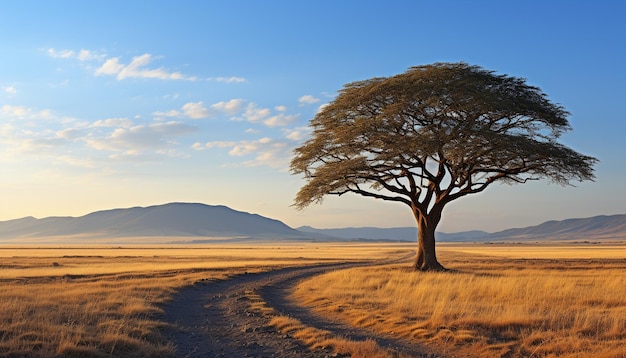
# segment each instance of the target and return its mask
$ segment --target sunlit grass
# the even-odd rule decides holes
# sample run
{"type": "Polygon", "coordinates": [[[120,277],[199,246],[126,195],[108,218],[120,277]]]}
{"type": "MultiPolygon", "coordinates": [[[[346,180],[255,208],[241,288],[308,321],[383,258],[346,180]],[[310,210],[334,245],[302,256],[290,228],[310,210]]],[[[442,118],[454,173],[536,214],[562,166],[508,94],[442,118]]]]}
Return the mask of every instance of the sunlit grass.
{"type": "Polygon", "coordinates": [[[530,259],[534,258],[551,259],[585,259],[600,258],[604,259],[617,258],[619,259],[626,258],[626,241],[620,241],[620,242],[597,244],[583,243],[572,244],[566,243],[557,244],[549,242],[541,244],[511,244],[507,243],[491,244],[444,243],[439,243],[439,251],[451,251],[510,258],[519,258],[530,259]]]}
{"type": "Polygon", "coordinates": [[[270,321],[269,325],[285,335],[295,338],[307,346],[313,349],[330,351],[334,354],[348,355],[354,358],[401,358],[405,357],[397,354],[393,354],[382,348],[372,339],[368,339],[360,341],[351,340],[337,335],[329,331],[309,326],[297,319],[278,312],[271,307],[269,307],[262,297],[253,291],[248,291],[246,294],[249,300],[249,307],[253,311],[269,317],[270,321]]]}
{"type": "Polygon", "coordinates": [[[251,246],[238,245],[224,246],[199,245],[193,248],[176,246],[163,248],[159,247],[141,246],[117,248],[103,247],[64,247],[58,248],[18,247],[0,247],[0,279],[72,275],[96,275],[135,272],[146,272],[170,270],[174,268],[179,270],[198,269],[233,268],[237,267],[300,264],[321,262],[369,259],[378,255],[378,248],[372,245],[318,244],[305,244],[303,245],[273,245],[251,246]]]}
{"type": "MultiPolygon", "coordinates": [[[[404,265],[381,267],[357,268],[333,272],[307,280],[299,285],[293,295],[294,299],[324,315],[383,334],[389,333],[436,347],[444,354],[457,357],[474,356],[498,357],[502,356],[571,357],[626,357],[626,260],[622,259],[518,259],[491,257],[465,254],[443,249],[440,256],[453,272],[431,273],[412,272],[404,265]]],[[[562,256],[566,256],[567,246],[559,247],[562,256]]]]}
{"type": "Polygon", "coordinates": [[[159,306],[168,300],[177,289],[201,280],[222,279],[239,273],[269,270],[281,266],[307,265],[325,262],[381,258],[398,249],[382,250],[378,247],[353,245],[267,245],[252,247],[238,246],[220,247],[216,246],[172,247],[165,248],[147,247],[109,248],[104,247],[24,248],[0,247],[0,356],[113,356],[160,357],[173,355],[173,348],[162,340],[159,330],[163,323],[158,321],[159,306]]]}
{"type": "MultiPolygon", "coordinates": [[[[321,313],[381,333],[416,341],[450,356],[515,356],[624,357],[626,340],[626,250],[620,245],[535,246],[531,245],[472,245],[450,244],[439,247],[441,262],[454,271],[441,273],[417,273],[409,271],[409,264],[335,271],[302,283],[294,295],[296,299],[321,313]]],[[[212,245],[157,247],[142,246],[106,247],[0,247],[0,356],[169,356],[174,349],[160,336],[158,315],[162,306],[180,288],[201,280],[222,279],[239,273],[269,270],[279,267],[349,260],[380,259],[396,255],[400,250],[413,249],[414,244],[306,244],[248,246],[242,245],[212,245]]],[[[301,340],[312,347],[333,347],[334,351],[367,357],[389,355],[372,341],[352,342],[305,325],[292,317],[275,316],[272,323],[276,328],[301,340]]],[[[261,313],[273,315],[271,308],[251,299],[261,313]]]]}

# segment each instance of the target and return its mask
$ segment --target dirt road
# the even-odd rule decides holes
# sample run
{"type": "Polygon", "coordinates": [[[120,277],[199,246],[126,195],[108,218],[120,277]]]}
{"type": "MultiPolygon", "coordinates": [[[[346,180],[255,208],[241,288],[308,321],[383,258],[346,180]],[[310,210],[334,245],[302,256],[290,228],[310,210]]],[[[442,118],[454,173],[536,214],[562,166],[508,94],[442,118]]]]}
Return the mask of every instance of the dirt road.
{"type": "Polygon", "coordinates": [[[176,347],[176,357],[342,357],[329,350],[311,350],[295,339],[267,326],[270,318],[251,309],[249,299],[245,292],[258,292],[269,306],[281,313],[298,319],[306,325],[330,331],[339,336],[353,340],[373,339],[382,347],[398,354],[411,357],[427,357],[422,347],[403,340],[380,336],[371,332],[347,326],[337,322],[329,322],[287,299],[288,290],[300,280],[328,271],[355,266],[354,263],[280,269],[266,273],[240,275],[224,281],[210,282],[200,282],[177,293],[172,301],[163,307],[165,312],[163,320],[170,324],[163,331],[164,336],[176,347]]]}

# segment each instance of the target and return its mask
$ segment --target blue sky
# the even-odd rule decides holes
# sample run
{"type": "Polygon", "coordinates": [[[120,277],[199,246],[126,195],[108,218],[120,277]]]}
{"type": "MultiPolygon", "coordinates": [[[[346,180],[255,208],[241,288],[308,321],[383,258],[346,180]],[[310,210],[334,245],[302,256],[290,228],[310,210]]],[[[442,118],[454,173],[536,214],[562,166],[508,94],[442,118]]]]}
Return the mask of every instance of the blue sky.
{"type": "Polygon", "coordinates": [[[289,206],[303,181],[287,172],[291,151],[309,135],[308,123],[322,105],[331,101],[344,83],[403,72],[410,66],[439,62],[465,62],[502,73],[526,78],[571,112],[572,130],[561,139],[567,146],[600,159],[596,181],[565,188],[545,182],[533,182],[518,186],[495,185],[481,194],[459,200],[447,207],[439,230],[450,232],[477,229],[490,231],[537,224],[552,219],[626,213],[626,158],[625,124],[626,102],[625,1],[214,1],[23,1],[0,2],[0,221],[29,216],[77,216],[101,209],[152,205],[180,201],[224,205],[281,220],[294,227],[401,226],[415,225],[408,208],[401,205],[356,197],[329,198],[322,204],[299,212],[289,206]]]}

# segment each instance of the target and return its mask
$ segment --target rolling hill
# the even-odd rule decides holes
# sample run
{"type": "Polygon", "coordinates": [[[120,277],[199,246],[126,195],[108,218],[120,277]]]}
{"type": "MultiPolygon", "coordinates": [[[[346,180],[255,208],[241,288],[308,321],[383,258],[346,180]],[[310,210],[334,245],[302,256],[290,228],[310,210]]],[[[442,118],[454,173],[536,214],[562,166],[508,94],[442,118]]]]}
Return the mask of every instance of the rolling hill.
{"type": "MultiPolygon", "coordinates": [[[[253,214],[234,210],[225,206],[214,206],[197,203],[171,203],[162,205],[98,211],[79,217],[50,217],[39,219],[30,217],[0,222],[0,242],[42,242],[40,238],[49,238],[48,242],[62,243],[68,241],[77,242],[121,242],[139,242],[139,237],[161,237],[160,242],[198,242],[215,241],[210,238],[236,239],[346,241],[416,241],[417,229],[412,227],[378,228],[372,227],[325,229],[318,229],[307,226],[294,229],[280,221],[253,214]]],[[[626,214],[556,221],[550,221],[531,227],[510,229],[492,233],[481,231],[470,231],[455,233],[437,233],[437,240],[441,242],[515,242],[556,240],[561,241],[626,240],[626,214]]]]}
{"type": "Polygon", "coordinates": [[[505,230],[490,234],[487,238],[491,241],[516,241],[539,240],[588,240],[611,239],[622,239],[626,238],[626,215],[613,215],[609,216],[602,215],[594,217],[570,219],[559,221],[548,221],[536,226],[521,228],[517,228],[505,230]]]}
{"type": "Polygon", "coordinates": [[[0,239],[44,237],[56,237],[80,235],[89,238],[109,238],[150,236],[171,237],[238,237],[271,238],[302,238],[308,236],[277,220],[270,219],[259,215],[236,211],[225,206],[213,206],[195,203],[170,203],[155,206],[108,210],[95,212],[79,217],[52,217],[37,219],[32,217],[0,222],[0,239]]]}
{"type": "MultiPolygon", "coordinates": [[[[366,240],[377,241],[381,240],[392,241],[416,241],[417,235],[417,227],[403,227],[387,228],[365,227],[340,228],[332,229],[318,229],[307,226],[297,227],[299,231],[324,235],[339,238],[355,240],[366,240]]],[[[489,232],[477,231],[469,231],[454,233],[448,233],[436,232],[438,241],[452,242],[459,241],[471,241],[488,236],[489,232]]]]}
{"type": "MultiPolygon", "coordinates": [[[[444,242],[492,242],[513,241],[517,242],[549,240],[554,241],[593,240],[626,240],[626,215],[613,215],[611,216],[598,216],[587,218],[570,219],[559,221],[548,221],[536,226],[509,229],[493,233],[481,231],[469,231],[453,233],[436,232],[437,241],[444,242]]],[[[296,228],[301,231],[322,234],[347,239],[416,241],[417,227],[376,228],[370,227],[326,229],[317,229],[306,226],[296,228]]]]}

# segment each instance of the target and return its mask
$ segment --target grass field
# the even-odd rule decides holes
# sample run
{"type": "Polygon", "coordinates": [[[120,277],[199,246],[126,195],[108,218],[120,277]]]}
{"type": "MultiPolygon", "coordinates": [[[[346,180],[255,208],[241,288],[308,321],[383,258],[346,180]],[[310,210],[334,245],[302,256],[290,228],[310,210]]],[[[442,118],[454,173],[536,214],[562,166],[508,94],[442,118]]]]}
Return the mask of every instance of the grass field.
{"type": "Polygon", "coordinates": [[[445,356],[468,357],[626,357],[626,245],[590,246],[464,245],[441,245],[440,258],[453,271],[438,273],[409,272],[406,265],[357,268],[330,273],[302,282],[293,293],[293,298],[303,305],[311,307],[325,317],[341,320],[355,326],[365,327],[379,334],[392,334],[426,344],[445,356]]]}
{"type": "MultiPolygon", "coordinates": [[[[626,246],[588,245],[533,246],[529,245],[440,245],[440,261],[453,271],[441,273],[418,273],[408,271],[408,264],[342,270],[316,277],[301,283],[293,295],[294,299],[324,315],[378,332],[421,342],[447,356],[626,357],[626,246]]],[[[179,288],[201,280],[216,280],[240,273],[270,270],[279,267],[349,260],[382,259],[399,250],[414,249],[414,244],[311,244],[275,245],[267,244],[253,247],[240,246],[148,247],[0,247],[0,356],[165,356],[172,355],[173,349],[159,334],[158,308],[179,288]]],[[[273,324],[285,327],[295,323],[278,316],[273,324]]],[[[313,346],[312,337],[321,337],[319,333],[303,334],[302,340],[313,346]]],[[[376,347],[368,347],[368,351],[378,351],[376,347]]]]}
{"type": "Polygon", "coordinates": [[[252,247],[233,245],[225,247],[207,246],[154,248],[141,246],[120,248],[96,247],[1,247],[0,253],[0,356],[23,355],[46,357],[55,356],[169,356],[174,350],[159,336],[158,327],[162,324],[156,319],[160,310],[159,305],[169,299],[178,288],[202,280],[214,280],[245,272],[257,272],[282,266],[307,265],[323,262],[380,258],[385,257],[385,251],[373,246],[335,245],[267,245],[252,247]]]}

